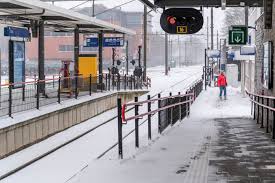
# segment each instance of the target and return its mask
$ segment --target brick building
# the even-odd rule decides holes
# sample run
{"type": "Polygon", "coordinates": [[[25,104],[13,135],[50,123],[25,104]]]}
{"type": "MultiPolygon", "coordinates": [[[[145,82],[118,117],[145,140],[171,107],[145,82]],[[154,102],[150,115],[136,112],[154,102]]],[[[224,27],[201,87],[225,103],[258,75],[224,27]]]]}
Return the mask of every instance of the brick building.
{"type": "MultiPolygon", "coordinates": [[[[119,9],[115,9],[111,11],[105,11],[108,9],[102,5],[96,5],[95,12],[96,18],[109,22],[113,24],[119,25],[136,31],[137,34],[134,36],[127,36],[126,39],[129,40],[129,57],[136,57],[137,53],[138,46],[143,44],[143,12],[124,12],[119,9]]],[[[74,42],[73,33],[55,32],[45,32],[45,58],[46,62],[50,62],[50,65],[59,65],[61,60],[73,60],[73,56],[74,42]]],[[[37,42],[34,38],[31,42],[27,43],[27,51],[26,55],[30,61],[37,61],[38,54],[37,47],[37,42]]],[[[96,35],[83,35],[83,33],[80,37],[80,53],[88,54],[91,53],[99,53],[97,48],[83,47],[85,36],[98,36],[96,35]]],[[[112,48],[103,48],[103,59],[105,68],[111,64],[112,56],[112,48]]],[[[91,15],[91,8],[84,8],[77,11],[87,15],[91,15]]],[[[152,16],[148,16],[148,34],[151,34],[152,29],[151,20],[152,16]]],[[[125,51],[125,48],[117,48],[118,55],[123,55],[125,51]]],[[[150,59],[150,49],[148,49],[148,56],[150,59]]],[[[148,39],[148,44],[150,47],[150,39],[148,39]]]]}

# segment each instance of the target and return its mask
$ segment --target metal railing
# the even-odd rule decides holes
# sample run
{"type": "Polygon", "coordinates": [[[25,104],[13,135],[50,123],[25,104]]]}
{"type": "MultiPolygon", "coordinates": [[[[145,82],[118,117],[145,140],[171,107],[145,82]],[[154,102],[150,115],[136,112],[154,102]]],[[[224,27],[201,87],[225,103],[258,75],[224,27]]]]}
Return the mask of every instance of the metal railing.
{"type": "Polygon", "coordinates": [[[257,121],[257,125],[258,124],[262,125],[259,127],[264,128],[265,126],[266,130],[266,134],[270,132],[269,126],[270,128],[270,120],[272,120],[272,139],[275,139],[275,97],[262,95],[256,94],[246,91],[247,95],[250,97],[251,103],[251,114],[253,114],[253,119],[257,121]]]}
{"type": "Polygon", "coordinates": [[[39,80],[35,78],[33,81],[4,84],[1,85],[0,98],[0,116],[8,115],[8,116],[12,117],[12,114],[32,109],[38,109],[42,106],[57,103],[73,98],[77,99],[80,96],[87,96],[97,92],[109,91],[132,90],[147,88],[150,86],[149,77],[145,82],[140,78],[132,76],[123,76],[115,75],[105,74],[101,76],[91,76],[85,77],[81,76],[65,77],[56,76],[51,79],[39,80]],[[103,82],[100,86],[99,81],[99,77],[102,77],[103,82]]]}
{"type": "Polygon", "coordinates": [[[122,127],[127,124],[127,122],[135,121],[135,145],[138,149],[139,145],[139,120],[143,118],[147,118],[148,126],[148,138],[150,141],[152,137],[151,120],[153,115],[158,114],[158,133],[162,133],[168,126],[174,125],[177,121],[181,120],[190,115],[190,107],[193,102],[199,95],[203,89],[203,81],[199,80],[192,86],[187,90],[185,94],[178,93],[178,94],[173,96],[171,92],[168,97],[162,97],[159,93],[158,98],[154,99],[151,98],[149,94],[147,97],[147,100],[142,101],[138,101],[138,97],[135,97],[135,101],[131,103],[125,104],[122,105],[121,97],[117,99],[118,113],[118,153],[120,158],[123,159],[123,146],[122,142],[123,140],[122,127]],[[135,112],[134,116],[126,117],[126,111],[127,107],[134,107],[135,112]],[[139,114],[140,107],[146,105],[147,105],[147,111],[139,114]],[[152,104],[157,101],[157,106],[152,110],[152,104]]]}

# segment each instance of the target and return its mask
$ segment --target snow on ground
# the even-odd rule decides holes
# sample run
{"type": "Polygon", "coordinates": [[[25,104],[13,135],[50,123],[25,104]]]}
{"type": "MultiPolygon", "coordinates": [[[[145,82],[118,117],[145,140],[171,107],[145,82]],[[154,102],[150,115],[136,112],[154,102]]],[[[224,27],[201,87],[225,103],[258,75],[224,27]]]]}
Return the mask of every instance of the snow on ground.
{"type": "MultiPolygon", "coordinates": [[[[117,183],[141,183],[164,183],[171,182],[175,183],[179,182],[190,183],[203,183],[207,182],[209,169],[208,162],[209,152],[208,147],[211,142],[211,137],[215,136],[217,131],[214,125],[214,119],[219,118],[250,118],[250,104],[249,99],[242,96],[239,89],[228,87],[228,100],[222,102],[218,97],[218,88],[209,88],[201,94],[201,95],[191,108],[191,116],[178,123],[153,140],[149,145],[145,144],[139,149],[137,149],[135,154],[128,154],[124,152],[125,160],[117,160],[117,149],[110,153],[105,159],[91,161],[88,166],[71,179],[68,183],[86,183],[91,182],[104,183],[108,182],[117,183]]],[[[124,142],[124,147],[128,148],[134,146],[134,142],[124,142]]]]}
{"type": "MultiPolygon", "coordinates": [[[[33,164],[13,175],[1,181],[7,183],[30,183],[34,182],[45,183],[55,183],[65,182],[75,175],[89,163],[94,161],[101,153],[117,142],[117,121],[115,120],[101,127],[76,141],[33,164]]],[[[86,122],[73,127],[65,131],[51,137],[41,142],[19,152],[4,159],[0,160],[0,176],[5,173],[59,145],[86,131],[102,123],[116,114],[116,110],[115,109],[91,119],[86,122]]],[[[174,92],[182,91],[183,93],[186,87],[201,77],[202,70],[201,66],[191,66],[193,67],[176,68],[172,70],[170,76],[165,76],[161,71],[165,69],[162,67],[149,69],[148,74],[152,79],[152,87],[150,93],[152,97],[162,90],[167,96],[167,92],[173,91],[174,92]]],[[[131,123],[123,128],[123,133],[126,134],[134,128],[134,123],[131,123]]],[[[141,136],[145,139],[147,130],[144,125],[140,129],[141,136]]],[[[157,127],[156,123],[153,123],[153,137],[157,139],[157,127]]],[[[131,137],[124,141],[126,142],[132,143],[134,137],[131,137]]],[[[50,109],[41,107],[41,112],[46,112],[50,109]]],[[[129,154],[136,152],[129,148],[129,154]]],[[[112,155],[112,151],[107,156],[112,155]]],[[[11,121],[15,124],[16,120],[11,121]]],[[[83,100],[87,99],[83,96],[83,100]]],[[[133,110],[129,115],[132,115],[133,110]]],[[[147,98],[145,96],[140,98],[147,98]]]]}

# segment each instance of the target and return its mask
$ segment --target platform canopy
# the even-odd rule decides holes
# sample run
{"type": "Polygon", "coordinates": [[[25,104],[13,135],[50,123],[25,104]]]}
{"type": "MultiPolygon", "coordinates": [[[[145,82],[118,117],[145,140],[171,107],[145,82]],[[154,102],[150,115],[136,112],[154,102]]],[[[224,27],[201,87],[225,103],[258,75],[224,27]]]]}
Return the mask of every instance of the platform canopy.
{"type": "Polygon", "coordinates": [[[78,27],[80,32],[85,33],[95,33],[103,31],[105,33],[112,33],[134,35],[135,31],[116,25],[85,15],[79,13],[74,11],[55,6],[51,4],[39,1],[40,0],[0,0],[0,19],[3,23],[27,27],[31,25],[31,22],[43,20],[45,25],[45,29],[51,29],[54,31],[71,31],[78,27]]]}
{"type": "MultiPolygon", "coordinates": [[[[195,6],[214,7],[221,7],[222,1],[223,0],[154,0],[155,5],[159,7],[175,7],[182,6],[182,7],[186,6],[191,7],[195,6]]],[[[230,7],[234,7],[243,6],[243,2],[245,5],[245,6],[256,7],[262,7],[263,5],[263,0],[226,0],[226,6],[230,7]]]]}

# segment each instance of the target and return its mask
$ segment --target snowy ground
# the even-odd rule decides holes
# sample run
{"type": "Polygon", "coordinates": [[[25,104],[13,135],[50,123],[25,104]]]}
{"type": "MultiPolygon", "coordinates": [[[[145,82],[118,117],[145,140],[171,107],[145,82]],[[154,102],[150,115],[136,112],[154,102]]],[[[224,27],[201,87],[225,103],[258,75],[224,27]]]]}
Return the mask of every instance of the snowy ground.
{"type": "MultiPolygon", "coordinates": [[[[88,165],[99,162],[95,160],[101,153],[117,142],[117,128],[116,119],[110,123],[99,128],[93,132],[76,141],[33,164],[11,176],[1,181],[7,183],[50,183],[57,183],[69,181],[74,179],[75,175],[77,176],[79,172],[88,165]]],[[[46,140],[21,151],[4,159],[0,160],[0,176],[17,167],[55,147],[92,128],[102,123],[116,114],[116,110],[111,110],[90,120],[51,137],[46,140]]],[[[150,69],[148,74],[152,79],[152,87],[150,93],[151,97],[155,95],[159,92],[163,92],[163,96],[167,95],[168,92],[184,92],[189,85],[201,77],[202,71],[201,66],[195,66],[191,67],[188,67],[172,69],[170,76],[164,76],[162,72],[164,70],[162,67],[150,69]]],[[[124,135],[134,128],[133,123],[124,127],[123,131],[124,135]]],[[[158,138],[156,131],[157,127],[155,122],[152,128],[153,128],[153,136],[156,141],[158,138]]],[[[106,158],[111,158],[117,161],[116,155],[112,151],[107,154],[106,158]]],[[[147,128],[144,126],[140,128],[141,136],[146,137],[147,128]]],[[[133,145],[133,137],[129,136],[124,143],[133,145]]],[[[136,153],[135,149],[125,148],[125,152],[128,152],[129,155],[136,153]]],[[[148,145],[148,141],[146,144],[144,139],[142,143],[148,145]]],[[[45,108],[41,108],[42,113],[45,108]]],[[[145,98],[145,96],[140,98],[145,98]]]]}
{"type": "MultiPolygon", "coordinates": [[[[127,154],[128,151],[125,152],[125,160],[117,160],[117,149],[110,153],[104,159],[91,161],[88,166],[81,171],[68,182],[73,183],[86,183],[91,182],[104,183],[108,182],[119,183],[165,183],[169,182],[178,183],[176,182],[193,183],[220,182],[220,180],[211,181],[211,175],[216,175],[216,172],[209,165],[209,158],[211,142],[216,139],[218,130],[215,124],[215,119],[238,118],[250,118],[250,104],[249,100],[241,95],[240,90],[228,87],[228,100],[224,101],[220,101],[218,97],[218,88],[209,88],[201,94],[201,95],[191,108],[191,114],[190,118],[185,119],[167,130],[148,144],[144,143],[140,149],[135,149],[135,153],[127,154]]],[[[124,142],[124,147],[129,148],[134,146],[134,143],[124,142]]],[[[239,121],[234,122],[237,126],[239,121]]]]}

